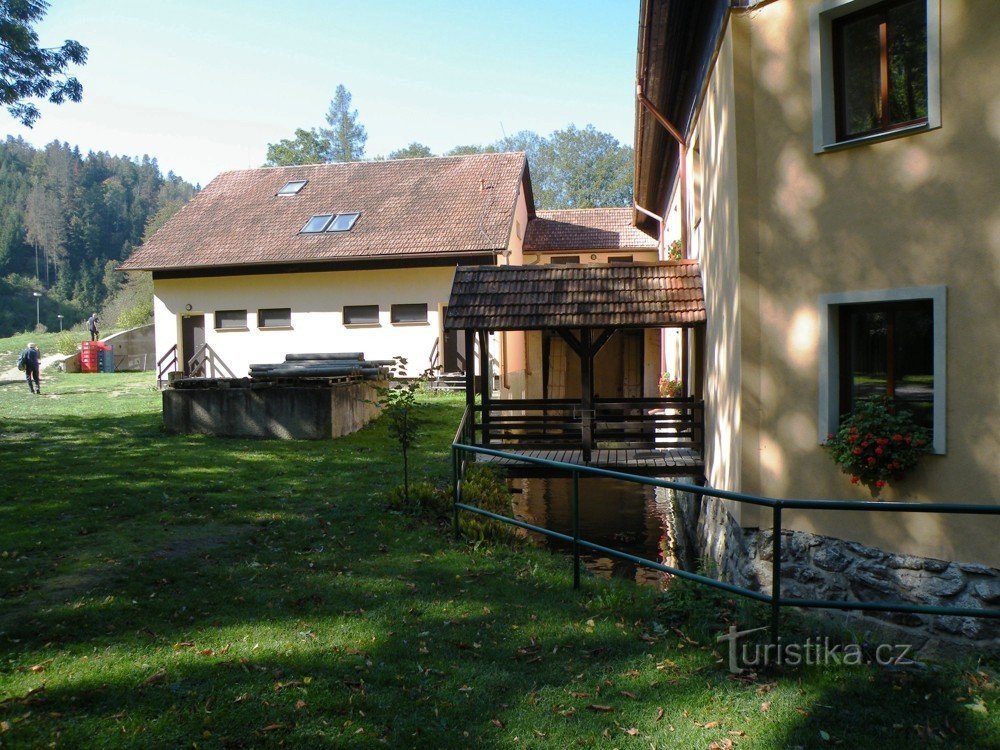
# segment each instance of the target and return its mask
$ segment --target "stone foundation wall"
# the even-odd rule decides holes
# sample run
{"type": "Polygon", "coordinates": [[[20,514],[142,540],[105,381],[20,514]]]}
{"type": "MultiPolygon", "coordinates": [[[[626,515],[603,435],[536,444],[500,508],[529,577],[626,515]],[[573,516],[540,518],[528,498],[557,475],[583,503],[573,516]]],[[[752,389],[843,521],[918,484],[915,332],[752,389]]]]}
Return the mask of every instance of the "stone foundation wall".
{"type": "MultiPolygon", "coordinates": [[[[978,564],[946,561],[893,553],[849,541],[797,531],[782,530],[781,551],[782,594],[787,597],[861,602],[890,601],[946,607],[1000,609],[1000,570],[978,564]]],[[[730,515],[725,501],[679,493],[677,504],[682,520],[696,539],[698,557],[711,563],[719,579],[755,590],[771,591],[772,576],[772,530],[743,530],[730,515]]],[[[863,613],[856,611],[808,610],[834,620],[859,634],[874,633],[912,645],[926,655],[959,649],[970,652],[1000,653],[1000,621],[983,618],[921,615],[906,613],[863,613]]]]}

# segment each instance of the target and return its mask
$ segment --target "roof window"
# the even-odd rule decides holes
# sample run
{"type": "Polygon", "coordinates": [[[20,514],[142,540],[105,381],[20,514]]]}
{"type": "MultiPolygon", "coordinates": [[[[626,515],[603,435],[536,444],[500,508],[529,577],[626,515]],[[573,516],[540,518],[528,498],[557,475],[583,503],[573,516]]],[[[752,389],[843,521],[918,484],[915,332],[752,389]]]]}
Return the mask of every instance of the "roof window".
{"type": "Polygon", "coordinates": [[[350,231],[361,214],[359,212],[338,214],[326,231],[335,232],[343,232],[350,231]]]}
{"type": "Polygon", "coordinates": [[[327,215],[313,215],[300,231],[300,233],[320,233],[324,231],[334,218],[332,213],[327,215]]]}
{"type": "Polygon", "coordinates": [[[278,196],[285,196],[296,195],[306,184],[308,180],[291,180],[286,183],[277,193],[278,196]]]}

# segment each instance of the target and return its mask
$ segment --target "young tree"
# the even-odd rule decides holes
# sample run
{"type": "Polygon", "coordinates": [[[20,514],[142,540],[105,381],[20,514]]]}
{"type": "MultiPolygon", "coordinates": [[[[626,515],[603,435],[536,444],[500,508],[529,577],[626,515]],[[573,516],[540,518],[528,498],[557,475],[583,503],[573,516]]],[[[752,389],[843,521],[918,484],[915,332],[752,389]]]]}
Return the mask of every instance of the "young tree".
{"type": "Polygon", "coordinates": [[[82,86],[75,77],[67,77],[64,72],[69,64],[85,64],[88,50],[75,40],[66,40],[60,48],[42,48],[38,46],[38,36],[32,27],[44,17],[49,4],[44,0],[0,0],[0,103],[7,108],[8,112],[26,126],[31,127],[41,114],[36,106],[24,99],[47,96],[50,103],[61,104],[67,99],[78,102],[82,99],[82,86]]]}
{"type": "Polygon", "coordinates": [[[429,147],[418,142],[414,141],[407,146],[401,149],[395,150],[389,153],[388,159],[392,160],[399,159],[408,159],[415,158],[430,157],[434,155],[429,147]]]}
{"type": "Polygon", "coordinates": [[[341,83],[336,89],[334,98],[331,102],[325,119],[330,127],[318,129],[319,135],[330,143],[325,156],[328,162],[344,162],[357,161],[364,158],[367,135],[365,128],[359,123],[357,110],[351,110],[352,95],[341,83]]]}
{"type": "Polygon", "coordinates": [[[323,163],[331,147],[330,141],[321,136],[315,129],[306,130],[297,128],[293,139],[284,139],[276,143],[268,144],[266,166],[287,166],[323,163]]]}

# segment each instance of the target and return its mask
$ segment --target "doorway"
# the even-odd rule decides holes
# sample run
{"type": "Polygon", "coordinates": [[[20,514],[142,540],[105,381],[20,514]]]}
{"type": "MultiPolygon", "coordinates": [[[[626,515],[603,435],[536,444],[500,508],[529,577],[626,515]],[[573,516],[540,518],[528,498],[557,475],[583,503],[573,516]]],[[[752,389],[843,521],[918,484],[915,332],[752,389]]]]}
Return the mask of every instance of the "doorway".
{"type": "Polygon", "coordinates": [[[181,349],[180,356],[183,374],[187,376],[199,376],[202,372],[191,372],[189,361],[201,348],[205,343],[205,315],[188,315],[181,318],[182,330],[181,349]]]}
{"type": "MultiPolygon", "coordinates": [[[[443,343],[442,364],[444,373],[466,373],[466,356],[464,335],[460,335],[460,331],[450,330],[444,332],[442,339],[443,343]]],[[[447,314],[448,307],[444,307],[442,316],[443,320],[447,314]]]]}

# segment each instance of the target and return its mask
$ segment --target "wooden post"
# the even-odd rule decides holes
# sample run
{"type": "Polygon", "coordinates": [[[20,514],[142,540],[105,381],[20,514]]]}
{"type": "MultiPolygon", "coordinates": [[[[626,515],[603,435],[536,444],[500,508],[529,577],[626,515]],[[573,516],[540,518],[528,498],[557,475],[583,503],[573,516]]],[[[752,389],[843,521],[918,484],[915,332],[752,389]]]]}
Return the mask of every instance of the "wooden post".
{"type": "Polygon", "coordinates": [[[479,330],[480,367],[482,418],[482,444],[488,446],[490,442],[489,435],[489,425],[491,393],[491,385],[488,337],[488,331],[479,330]]]}
{"type": "Polygon", "coordinates": [[[685,397],[691,395],[692,391],[690,387],[690,347],[689,328],[685,327],[681,329],[682,344],[681,367],[682,395],[685,397]]]}
{"type": "Polygon", "coordinates": [[[591,453],[594,444],[593,435],[594,404],[593,371],[594,354],[592,344],[592,329],[582,329],[580,341],[581,345],[581,394],[582,398],[581,411],[581,425],[583,461],[588,464],[591,459],[591,453]]]}
{"type": "Polygon", "coordinates": [[[475,404],[475,332],[469,328],[464,331],[465,347],[465,370],[466,392],[466,406],[474,423],[474,414],[471,414],[475,404]]]}

